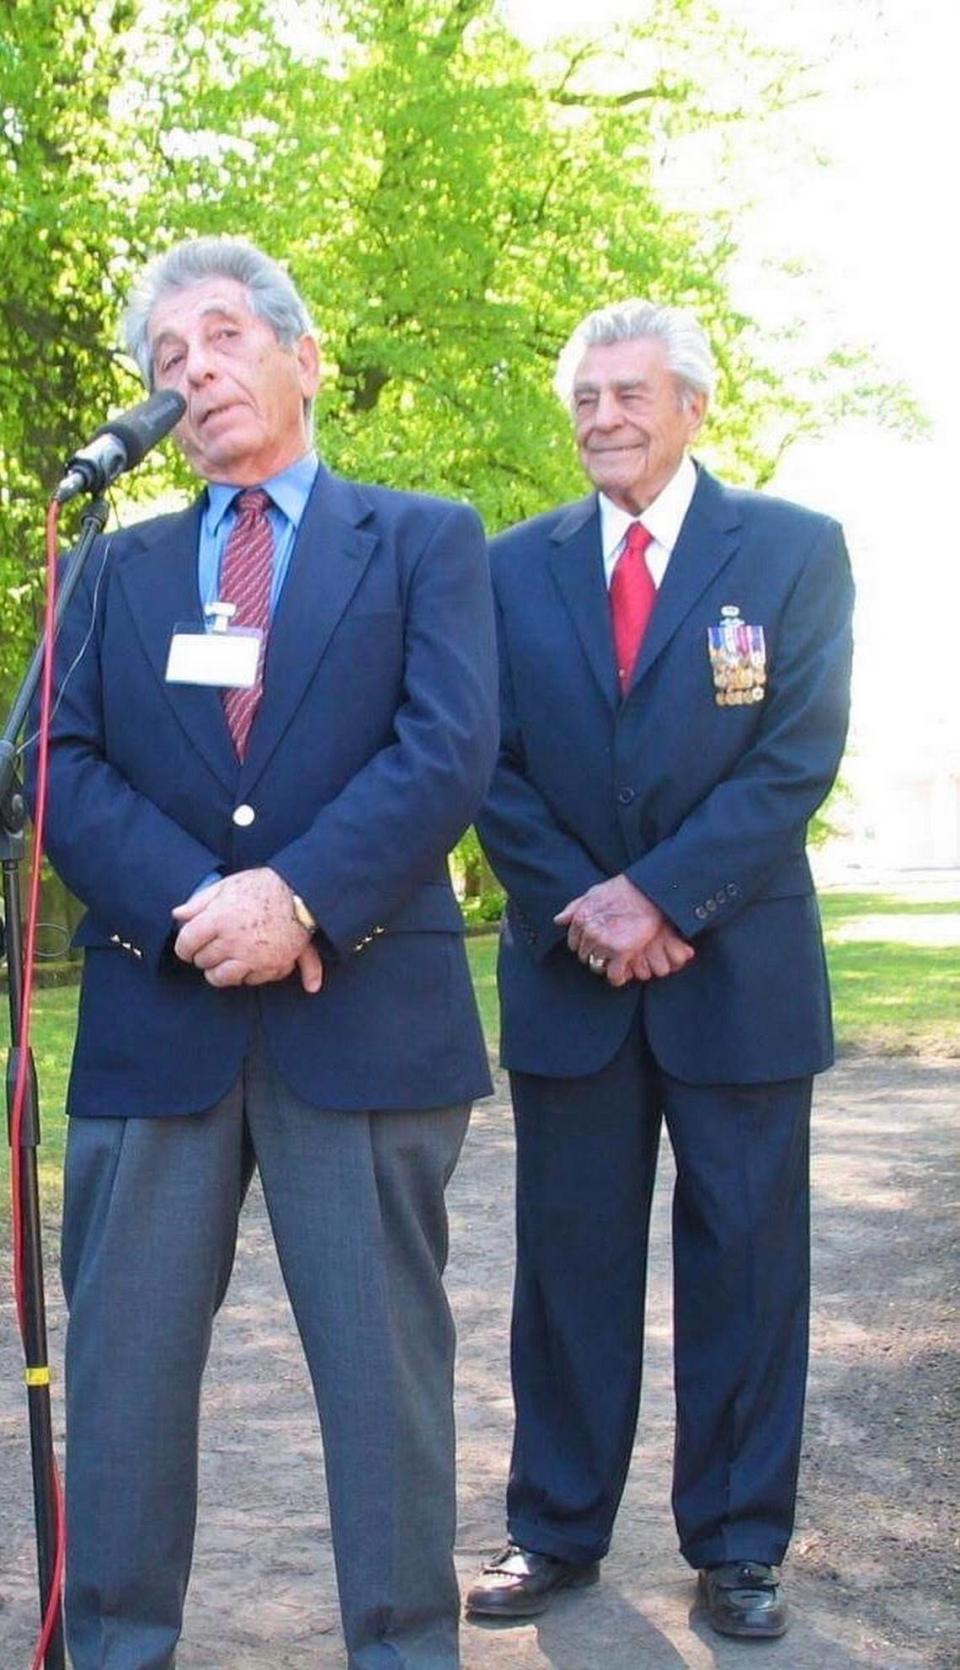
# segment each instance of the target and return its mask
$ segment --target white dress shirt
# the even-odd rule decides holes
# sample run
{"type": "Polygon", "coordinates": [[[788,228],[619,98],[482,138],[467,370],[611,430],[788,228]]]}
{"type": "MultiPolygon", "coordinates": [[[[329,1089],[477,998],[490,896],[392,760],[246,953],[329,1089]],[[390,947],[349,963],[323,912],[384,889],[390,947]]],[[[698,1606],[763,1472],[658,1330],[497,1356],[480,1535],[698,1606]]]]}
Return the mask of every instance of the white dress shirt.
{"type": "Polygon", "coordinates": [[[605,577],[608,589],[614,568],[622,551],[628,529],[634,521],[640,520],[653,537],[645,554],[647,565],[655,584],[659,588],[695,491],[697,477],[696,468],[689,456],[685,454],[682,462],[670,481],[638,518],[618,506],[603,493],[599,493],[601,536],[605,577]]]}

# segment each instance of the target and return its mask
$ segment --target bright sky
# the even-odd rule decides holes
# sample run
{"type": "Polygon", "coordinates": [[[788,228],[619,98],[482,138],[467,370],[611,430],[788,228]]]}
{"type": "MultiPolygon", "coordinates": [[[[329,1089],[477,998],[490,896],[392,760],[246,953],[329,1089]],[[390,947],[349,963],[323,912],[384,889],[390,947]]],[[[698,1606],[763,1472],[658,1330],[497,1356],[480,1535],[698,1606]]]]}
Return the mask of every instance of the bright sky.
{"type": "MultiPolygon", "coordinates": [[[[788,47],[821,64],[815,79],[823,95],[773,119],[762,141],[737,159],[729,183],[738,201],[755,200],[739,221],[742,255],[733,275],[735,300],[771,330],[791,315],[803,317],[813,359],[832,341],[874,345],[879,366],[910,385],[934,427],[929,441],[908,444],[863,424],[818,444],[797,447],[781,467],[774,489],[840,516],[846,526],[858,582],[858,665],[855,687],[855,730],[859,755],[880,770],[933,750],[959,767],[960,574],[951,487],[960,446],[960,355],[956,325],[956,166],[960,153],[956,76],[958,29],[949,0],[801,0],[788,9],[781,0],[716,0],[722,12],[768,43],[788,47]],[[789,279],[773,271],[781,260],[803,261],[808,275],[789,279]]],[[[515,26],[532,40],[639,15],[632,0],[504,0],[515,26]]],[[[667,172],[668,190],[701,205],[717,187],[715,161],[693,141],[667,172]]]]}

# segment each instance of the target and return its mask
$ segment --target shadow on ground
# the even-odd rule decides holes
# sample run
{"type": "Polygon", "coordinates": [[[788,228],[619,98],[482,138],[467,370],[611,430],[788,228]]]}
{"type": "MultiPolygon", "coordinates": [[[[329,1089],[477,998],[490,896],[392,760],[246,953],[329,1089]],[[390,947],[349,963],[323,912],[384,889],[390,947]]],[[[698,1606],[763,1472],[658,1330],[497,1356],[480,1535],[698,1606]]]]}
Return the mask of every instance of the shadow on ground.
{"type": "MultiPolygon", "coordinates": [[[[786,1574],[796,1622],[783,1642],[743,1646],[712,1636],[692,1611],[694,1582],[677,1554],[668,1505],[672,1434],[668,1225],[670,1154],[665,1149],[654,1217],[647,1370],[636,1452],[615,1541],[598,1586],[560,1599],[543,1619],[517,1628],[468,1625],[463,1636],[465,1670],[702,1670],[763,1665],[771,1670],[947,1670],[960,1664],[958,1582],[957,1346],[952,1328],[957,1296],[957,1063],[853,1057],[821,1082],[816,1113],[813,1358],[797,1534],[786,1574]]],[[[262,1203],[256,1191],[248,1203],[234,1280],[217,1331],[205,1392],[200,1531],[179,1670],[343,1670],[320,1448],[305,1375],[273,1256],[262,1203]]],[[[451,1195],[452,1243],[450,1286],[461,1334],[458,1392],[461,1507],[457,1562],[464,1584],[502,1536],[502,1500],[511,1427],[507,1369],[507,1328],[512,1267],[512,1133],[501,1086],[500,1097],[478,1108],[451,1195]]],[[[0,1305],[0,1665],[27,1670],[35,1628],[32,1521],[20,1364],[11,1305],[0,1305]]],[[[60,1359],[63,1319],[50,1282],[53,1361],[60,1359]]]]}

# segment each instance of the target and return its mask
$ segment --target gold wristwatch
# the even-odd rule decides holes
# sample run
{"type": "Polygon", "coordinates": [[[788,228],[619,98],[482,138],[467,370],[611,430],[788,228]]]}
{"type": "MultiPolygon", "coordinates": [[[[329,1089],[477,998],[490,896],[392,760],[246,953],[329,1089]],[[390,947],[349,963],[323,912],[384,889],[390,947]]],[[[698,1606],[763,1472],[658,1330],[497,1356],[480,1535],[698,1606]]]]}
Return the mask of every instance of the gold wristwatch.
{"type": "Polygon", "coordinates": [[[311,935],[317,928],[316,920],[303,899],[297,893],[292,893],[292,908],[294,919],[311,935]]]}

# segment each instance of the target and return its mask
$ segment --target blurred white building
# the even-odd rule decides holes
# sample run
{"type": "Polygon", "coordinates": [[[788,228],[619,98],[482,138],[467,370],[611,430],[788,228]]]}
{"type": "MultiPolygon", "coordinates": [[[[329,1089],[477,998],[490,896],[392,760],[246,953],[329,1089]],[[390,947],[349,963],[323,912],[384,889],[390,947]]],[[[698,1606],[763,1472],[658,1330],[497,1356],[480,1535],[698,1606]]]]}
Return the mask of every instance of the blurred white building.
{"type": "Polygon", "coordinates": [[[846,777],[853,792],[852,803],[840,813],[849,834],[832,845],[831,858],[849,865],[887,870],[960,868],[960,749],[954,737],[952,744],[941,728],[934,729],[911,750],[884,756],[876,754],[850,762],[846,777]]]}
{"type": "Polygon", "coordinates": [[[952,450],[944,437],[913,444],[866,431],[796,449],[785,461],[773,489],[838,516],[845,525],[857,585],[855,669],[850,747],[842,772],[851,797],[837,805],[834,821],[844,826],[844,840],[830,843],[829,866],[889,870],[960,868],[960,541],[952,515],[952,450]]]}

